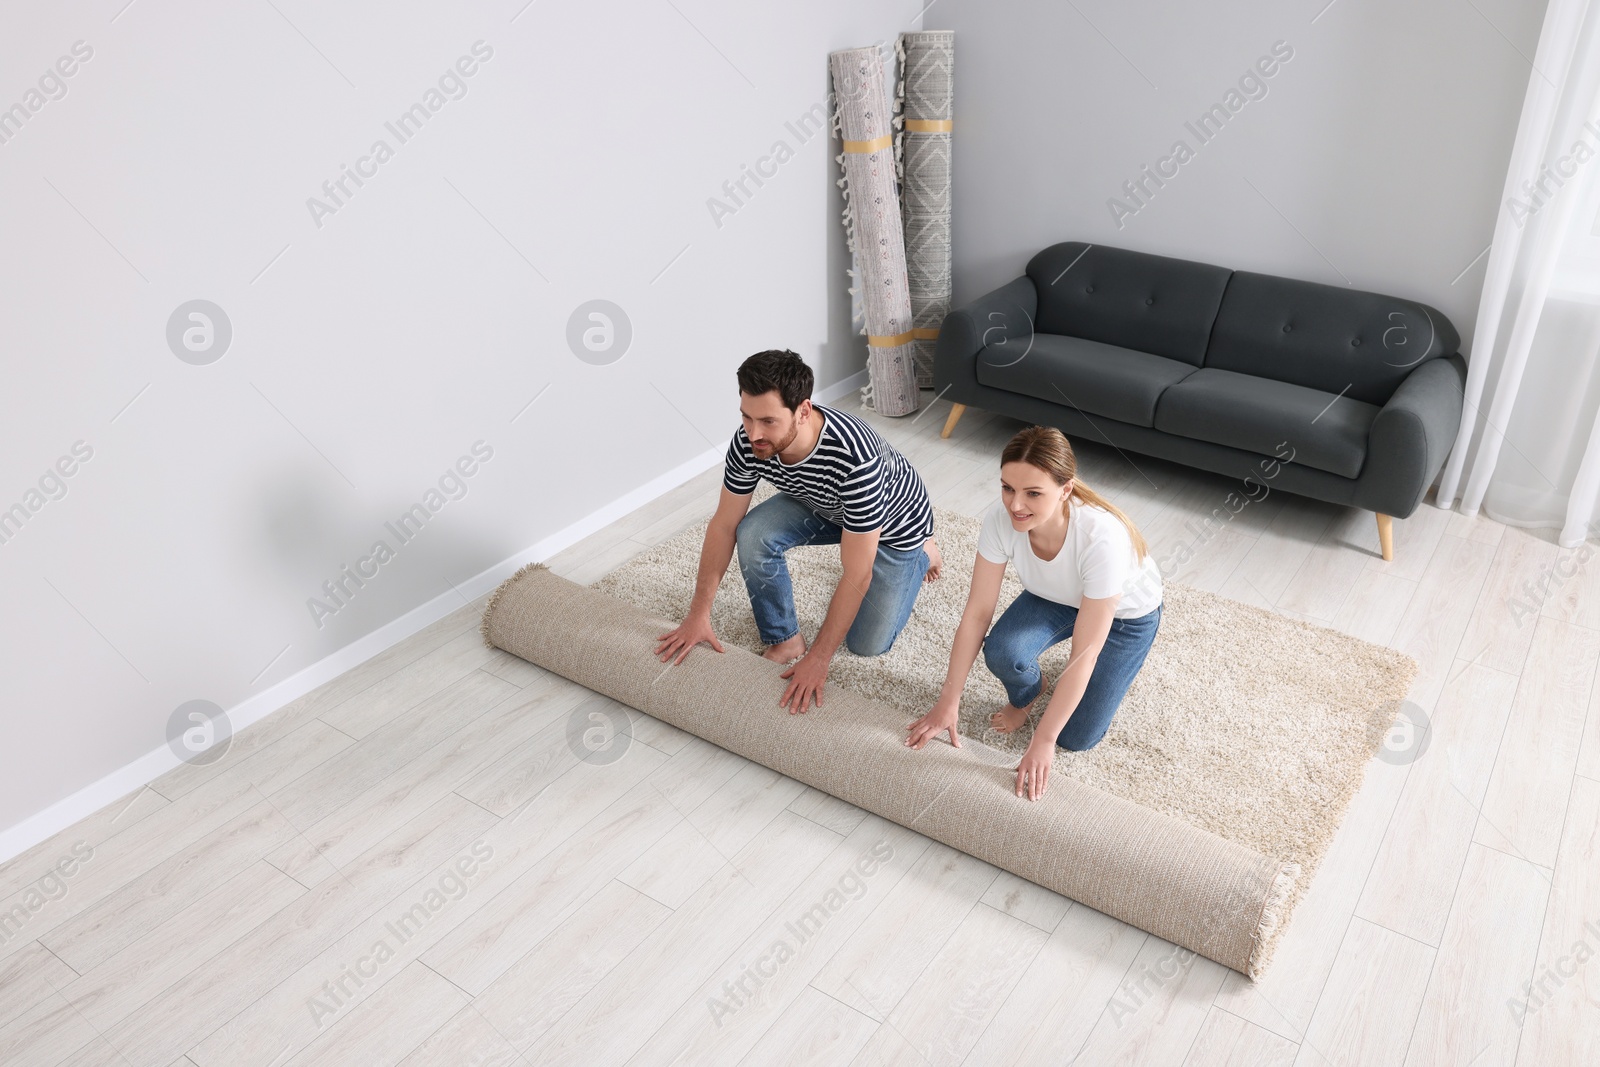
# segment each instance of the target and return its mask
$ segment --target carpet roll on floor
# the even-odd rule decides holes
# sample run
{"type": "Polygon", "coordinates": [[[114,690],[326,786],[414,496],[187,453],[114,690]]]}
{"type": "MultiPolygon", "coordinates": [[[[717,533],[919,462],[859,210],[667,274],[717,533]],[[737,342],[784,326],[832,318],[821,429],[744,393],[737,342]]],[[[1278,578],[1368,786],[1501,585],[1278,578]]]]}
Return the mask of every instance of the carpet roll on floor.
{"type": "Polygon", "coordinates": [[[653,656],[658,636],[676,626],[612,596],[581,586],[535,563],[521,569],[495,592],[486,609],[481,631],[488,643],[742,756],[1255,978],[1268,962],[1260,950],[1279,921],[1300,870],[1179,820],[1058,774],[1038,802],[1015,796],[1015,758],[969,740],[959,750],[935,740],[918,753],[904,746],[908,717],[887,705],[830,684],[822,708],[794,716],[778,704],[784,667],[730,644],[722,654],[700,645],[679,665],[667,666],[653,656]]]}

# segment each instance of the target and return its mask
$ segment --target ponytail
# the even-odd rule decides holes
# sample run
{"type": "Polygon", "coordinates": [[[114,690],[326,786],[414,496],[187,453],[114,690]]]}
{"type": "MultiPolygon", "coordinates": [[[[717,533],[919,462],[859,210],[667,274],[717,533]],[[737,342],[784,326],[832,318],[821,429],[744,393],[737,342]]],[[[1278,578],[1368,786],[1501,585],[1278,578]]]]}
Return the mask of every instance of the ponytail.
{"type": "Polygon", "coordinates": [[[1076,480],[1070,495],[1083,503],[1103,509],[1122,522],[1127,530],[1138,560],[1142,564],[1148,553],[1148,546],[1146,540],[1129,517],[1120,509],[1096,492],[1076,480]]]}

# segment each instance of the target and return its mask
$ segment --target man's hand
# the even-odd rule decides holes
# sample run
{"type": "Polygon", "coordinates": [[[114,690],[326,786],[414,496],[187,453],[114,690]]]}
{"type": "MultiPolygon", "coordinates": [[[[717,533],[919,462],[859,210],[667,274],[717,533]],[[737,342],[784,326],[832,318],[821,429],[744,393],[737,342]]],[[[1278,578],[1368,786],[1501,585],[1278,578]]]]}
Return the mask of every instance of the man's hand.
{"type": "Polygon", "coordinates": [[[931,582],[940,577],[942,566],[942,555],[934,538],[930,537],[925,541],[924,548],[930,559],[930,565],[924,576],[924,582],[931,582]]]}
{"type": "Polygon", "coordinates": [[[1055,744],[1047,740],[1041,743],[1037,733],[1022,758],[1017,769],[1016,791],[1018,796],[1036,800],[1043,796],[1053,762],[1055,744]]]}
{"type": "Polygon", "coordinates": [[[941,699],[930,712],[910,724],[908,728],[909,733],[905,744],[919,751],[926,742],[942,732],[948,731],[951,747],[960,747],[957,731],[959,708],[959,701],[946,701],[941,699]]]}
{"type": "Polygon", "coordinates": [[[692,615],[675,629],[658,637],[658,644],[655,650],[657,657],[664,662],[675,654],[674,666],[681,663],[690,650],[703,640],[720,653],[724,650],[714,633],[709,615],[692,615]]]}
{"type": "Polygon", "coordinates": [[[816,707],[820,709],[823,703],[823,689],[830,661],[811,650],[780,674],[781,678],[791,679],[780,701],[780,705],[788,706],[791,714],[804,713],[808,710],[808,700],[814,698],[816,707]]]}

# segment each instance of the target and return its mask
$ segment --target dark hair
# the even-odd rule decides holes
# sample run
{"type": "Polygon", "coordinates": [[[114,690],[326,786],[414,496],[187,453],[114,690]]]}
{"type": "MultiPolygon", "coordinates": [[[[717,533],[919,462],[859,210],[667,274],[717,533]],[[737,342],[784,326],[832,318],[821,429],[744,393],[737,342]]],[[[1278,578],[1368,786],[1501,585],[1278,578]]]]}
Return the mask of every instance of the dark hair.
{"type": "Polygon", "coordinates": [[[795,353],[789,350],[767,350],[748,357],[738,368],[737,377],[740,391],[755,397],[777,389],[784,406],[792,412],[796,410],[801,402],[810,399],[814,383],[814,376],[810,367],[795,353]]]}

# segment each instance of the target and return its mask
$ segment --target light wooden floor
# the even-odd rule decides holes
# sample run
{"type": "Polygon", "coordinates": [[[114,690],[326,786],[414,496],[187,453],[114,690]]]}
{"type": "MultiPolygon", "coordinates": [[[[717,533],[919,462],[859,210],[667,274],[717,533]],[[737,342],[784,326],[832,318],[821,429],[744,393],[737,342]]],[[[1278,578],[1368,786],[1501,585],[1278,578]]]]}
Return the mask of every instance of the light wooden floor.
{"type": "MultiPolygon", "coordinates": [[[[567,742],[568,724],[589,725],[588,692],[479,643],[480,600],[245,731],[221,764],[182,768],[0,868],[0,907],[20,910],[0,930],[0,1063],[225,1067],[650,1063],[1362,1065],[1569,1065],[1600,1063],[1600,918],[1600,720],[1594,681],[1600,649],[1600,560],[1538,591],[1560,554],[1549,537],[1424,507],[1395,527],[1396,561],[1379,560],[1373,516],[1275,493],[1207,532],[1202,522],[1228,495],[1228,481],[1105,448],[1080,447],[1083,477],[1136,517],[1160,559],[1188,542],[1197,553],[1177,579],[1407,651],[1423,666],[1412,698],[1432,717],[1429,749],[1408,767],[1375,762],[1265,981],[1257,984],[1155,938],[635,714],[628,750],[614,763],[580,762],[567,742]],[[1531,1011],[1512,1009],[1539,982],[1531,1011]]],[[[974,514],[996,494],[998,450],[1019,423],[969,410],[948,442],[938,439],[948,403],[910,419],[871,419],[915,462],[940,506],[974,514]]],[[[712,471],[556,557],[556,571],[585,583],[709,513],[721,472],[712,471]]]]}

